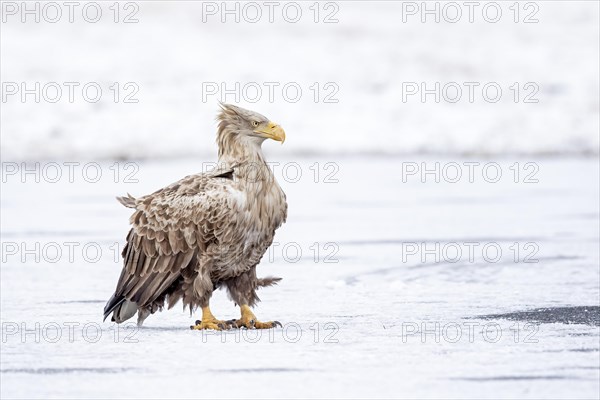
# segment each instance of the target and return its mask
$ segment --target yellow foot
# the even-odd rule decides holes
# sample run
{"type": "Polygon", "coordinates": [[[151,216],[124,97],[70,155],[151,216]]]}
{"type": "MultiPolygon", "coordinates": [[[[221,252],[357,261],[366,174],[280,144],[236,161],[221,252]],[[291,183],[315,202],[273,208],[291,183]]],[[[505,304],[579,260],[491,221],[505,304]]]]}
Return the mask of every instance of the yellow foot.
{"type": "Polygon", "coordinates": [[[207,329],[218,330],[225,330],[229,329],[233,326],[227,321],[223,321],[215,319],[213,320],[197,320],[195,324],[190,326],[190,329],[195,330],[203,330],[207,329]]]}
{"type": "Polygon", "coordinates": [[[212,314],[208,306],[202,308],[202,320],[197,320],[194,325],[190,326],[190,329],[195,330],[203,330],[207,329],[218,330],[224,330],[229,329],[235,326],[229,321],[222,321],[215,318],[212,314]]]}
{"type": "Polygon", "coordinates": [[[241,305],[241,318],[235,321],[234,321],[237,328],[245,327],[249,329],[268,329],[273,328],[278,326],[281,327],[282,325],[279,321],[274,321],[262,322],[257,320],[255,315],[252,312],[249,306],[245,305],[241,305]]]}

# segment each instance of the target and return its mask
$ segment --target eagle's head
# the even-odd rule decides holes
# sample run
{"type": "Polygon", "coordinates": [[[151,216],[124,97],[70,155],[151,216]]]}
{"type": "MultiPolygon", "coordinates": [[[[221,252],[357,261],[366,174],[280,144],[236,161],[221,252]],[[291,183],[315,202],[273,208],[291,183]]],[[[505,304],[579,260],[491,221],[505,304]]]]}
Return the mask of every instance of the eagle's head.
{"type": "Polygon", "coordinates": [[[281,126],[271,121],[267,118],[259,113],[236,106],[228,104],[220,103],[221,110],[217,118],[219,121],[219,126],[217,136],[217,142],[219,146],[219,153],[228,152],[226,147],[239,146],[259,147],[267,139],[272,139],[283,143],[285,140],[285,133],[281,126]]]}

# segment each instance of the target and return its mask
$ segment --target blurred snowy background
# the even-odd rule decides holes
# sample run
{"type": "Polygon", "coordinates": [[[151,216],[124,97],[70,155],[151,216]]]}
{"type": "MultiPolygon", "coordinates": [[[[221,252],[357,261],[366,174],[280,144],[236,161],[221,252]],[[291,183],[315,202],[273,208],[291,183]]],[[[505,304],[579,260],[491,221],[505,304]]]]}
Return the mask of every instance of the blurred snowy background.
{"type": "MultiPolygon", "coordinates": [[[[278,3],[270,23],[267,3],[161,1],[76,3],[71,24],[67,3],[2,2],[0,33],[0,114],[2,177],[0,230],[2,235],[0,398],[600,398],[599,100],[599,3],[590,1],[475,2],[471,14],[466,2],[391,2],[363,1],[278,3]],[[100,321],[102,309],[122,268],[118,254],[128,228],[129,211],[113,200],[117,194],[147,194],[216,161],[215,122],[219,99],[256,110],[280,123],[288,133],[285,145],[264,144],[268,160],[277,162],[276,177],[289,198],[289,217],[260,266],[258,274],[284,277],[280,285],[260,292],[259,318],[281,320],[286,328],[263,333],[259,340],[250,332],[202,335],[187,328],[197,317],[178,308],[151,316],[141,331],[100,321]],[[437,253],[426,255],[434,246],[459,246],[464,252],[457,262],[437,253]],[[500,247],[503,253],[493,263],[480,249],[488,244],[500,247]],[[440,181],[422,171],[446,165],[440,181]],[[281,250],[290,243],[302,250],[297,259],[281,250]],[[464,176],[456,183],[449,182],[457,164],[464,176]],[[466,242],[478,244],[473,260],[467,255],[466,242]],[[468,163],[478,163],[470,182],[468,163]],[[501,178],[490,181],[499,167],[501,178]],[[496,165],[487,175],[482,167],[496,165]]],[[[225,319],[237,317],[238,311],[222,292],[216,292],[212,300],[214,314],[225,319]]]]}
{"type": "MultiPolygon", "coordinates": [[[[68,7],[61,6],[62,16],[55,24],[46,21],[55,18],[56,10],[40,6],[40,23],[33,23],[34,15],[23,15],[23,8],[5,10],[1,36],[2,82],[25,83],[28,90],[54,81],[62,86],[62,97],[54,103],[42,100],[37,104],[31,94],[21,103],[21,87],[13,96],[14,87],[6,88],[2,106],[2,156],[3,160],[144,158],[213,155],[214,119],[218,99],[258,110],[284,125],[290,142],[280,151],[286,154],[396,154],[401,153],[598,155],[599,142],[599,34],[597,1],[563,1],[499,3],[499,9],[481,1],[473,10],[459,2],[366,2],[299,3],[300,17],[296,18],[297,8],[282,3],[272,11],[273,24],[269,22],[269,8],[258,2],[259,8],[244,3],[147,1],[110,8],[112,3],[101,3],[102,17],[94,24],[82,18],[94,19],[96,8],[74,8],[73,23],[69,23],[68,7]],[[99,85],[103,93],[96,104],[84,100],[81,90],[89,81],[99,85]],[[421,102],[421,82],[430,90],[439,82],[440,103],[430,94],[421,102]],[[484,99],[483,86],[489,83],[488,97],[494,101],[496,86],[503,90],[496,103],[484,99]],[[453,82],[461,86],[462,96],[455,104],[447,100],[456,98],[456,86],[443,86],[453,82]],[[65,82],[77,82],[71,104],[65,82]],[[469,101],[469,87],[463,83],[474,82],[473,102],[469,101]],[[274,84],[271,99],[265,81],[274,84]],[[410,95],[414,83],[420,88],[418,94],[410,95]],[[129,93],[137,103],[124,103],[129,93]],[[115,104],[116,82],[120,93],[115,104]]],[[[47,98],[55,99],[55,88],[47,86],[47,98]]]]}

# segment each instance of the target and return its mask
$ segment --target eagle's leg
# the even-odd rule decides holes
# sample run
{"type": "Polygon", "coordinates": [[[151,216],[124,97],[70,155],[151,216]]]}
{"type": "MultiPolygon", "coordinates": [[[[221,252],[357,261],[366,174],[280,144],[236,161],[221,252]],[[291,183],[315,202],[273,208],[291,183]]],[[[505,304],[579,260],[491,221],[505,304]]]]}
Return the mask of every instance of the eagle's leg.
{"type": "Polygon", "coordinates": [[[250,307],[255,305],[260,300],[255,291],[260,287],[270,286],[278,282],[281,278],[268,278],[258,279],[256,275],[256,265],[247,271],[231,279],[224,281],[231,299],[240,306],[241,312],[241,318],[233,321],[227,321],[234,323],[237,328],[244,327],[251,329],[268,329],[277,326],[282,326],[278,321],[261,322],[257,320],[250,307]]]}
{"type": "Polygon", "coordinates": [[[226,321],[219,320],[212,314],[208,305],[202,307],[202,320],[197,320],[195,325],[189,327],[193,330],[202,330],[206,329],[219,330],[225,330],[230,328],[231,324],[226,321]]]}
{"type": "Polygon", "coordinates": [[[264,322],[258,321],[251,309],[248,305],[240,305],[241,313],[241,318],[235,321],[237,327],[245,327],[249,329],[268,329],[273,328],[278,326],[281,327],[281,323],[277,321],[272,321],[264,322]]]}

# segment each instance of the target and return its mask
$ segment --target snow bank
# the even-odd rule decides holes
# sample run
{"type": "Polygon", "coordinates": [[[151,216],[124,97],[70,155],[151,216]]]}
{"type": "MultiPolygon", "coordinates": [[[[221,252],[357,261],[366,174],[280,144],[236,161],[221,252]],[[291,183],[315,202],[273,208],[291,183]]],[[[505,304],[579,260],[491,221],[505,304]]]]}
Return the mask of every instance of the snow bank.
{"type": "Polygon", "coordinates": [[[456,23],[448,22],[457,15],[444,3],[439,4],[439,18],[410,9],[421,2],[334,2],[328,9],[321,3],[317,23],[312,3],[301,3],[302,18],[296,23],[289,22],[292,10],[283,18],[283,4],[275,10],[271,24],[264,3],[257,3],[262,11],[260,20],[252,24],[253,11],[240,5],[239,24],[230,14],[222,24],[220,9],[213,15],[202,2],[139,2],[139,10],[121,9],[119,20],[133,12],[139,23],[114,23],[110,3],[102,4],[102,19],[96,23],[87,23],[76,9],[73,24],[64,16],[56,24],[45,21],[21,23],[19,14],[6,16],[1,35],[2,82],[33,89],[39,81],[41,98],[39,103],[29,94],[23,104],[19,94],[9,95],[14,86],[3,88],[1,157],[6,160],[174,157],[214,155],[214,119],[219,99],[255,109],[284,125],[289,139],[280,151],[285,154],[410,153],[481,154],[599,154],[599,45],[598,4],[594,2],[534,2],[537,8],[525,9],[522,3],[516,24],[512,3],[500,2],[502,17],[493,24],[493,9],[483,14],[485,3],[474,9],[472,24],[466,7],[458,1],[462,16],[456,23]],[[96,104],[83,98],[82,87],[89,82],[103,91],[96,104]],[[421,102],[421,89],[433,90],[439,82],[439,104],[431,93],[421,102]],[[51,82],[56,82],[64,93],[54,104],[48,101],[56,96],[51,82]],[[67,82],[76,82],[73,101],[69,102],[67,82]],[[221,89],[235,90],[237,83],[239,91],[225,95],[221,89]],[[128,94],[138,103],[123,102],[128,94]],[[538,23],[524,23],[524,18],[537,19],[538,23]],[[503,90],[496,103],[495,89],[503,90]],[[459,100],[453,103],[459,89],[463,92],[459,100]],[[469,98],[469,87],[473,88],[472,103],[469,98]],[[325,17],[338,23],[324,23],[325,17]],[[120,93],[115,104],[116,86],[120,93]]]}

